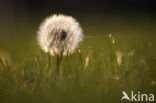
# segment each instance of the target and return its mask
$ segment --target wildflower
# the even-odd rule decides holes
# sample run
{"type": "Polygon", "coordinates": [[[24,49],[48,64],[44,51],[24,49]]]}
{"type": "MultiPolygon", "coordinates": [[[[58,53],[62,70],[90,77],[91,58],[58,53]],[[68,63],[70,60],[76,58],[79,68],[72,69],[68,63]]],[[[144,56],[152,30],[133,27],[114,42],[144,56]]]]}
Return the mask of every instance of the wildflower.
{"type": "MultiPolygon", "coordinates": [[[[75,49],[78,45],[79,42],[82,41],[83,37],[82,30],[79,24],[73,17],[60,14],[58,15],[53,15],[46,18],[41,24],[39,28],[38,34],[37,36],[38,42],[41,48],[41,49],[50,54],[54,56],[55,54],[56,56],[56,74],[58,80],[59,78],[59,67],[61,59],[62,54],[64,55],[73,53],[75,49]]],[[[49,58],[49,68],[50,66],[50,56],[49,58]]]]}
{"type": "Polygon", "coordinates": [[[53,15],[45,19],[42,24],[41,23],[38,33],[38,37],[37,35],[38,42],[42,49],[46,52],[50,53],[52,55],[56,54],[60,54],[62,52],[65,56],[68,52],[70,54],[74,52],[75,48],[77,47],[79,42],[82,41],[83,37],[82,30],[79,24],[73,17],[69,16],[66,16],[61,14],[59,15],[53,15]]]}

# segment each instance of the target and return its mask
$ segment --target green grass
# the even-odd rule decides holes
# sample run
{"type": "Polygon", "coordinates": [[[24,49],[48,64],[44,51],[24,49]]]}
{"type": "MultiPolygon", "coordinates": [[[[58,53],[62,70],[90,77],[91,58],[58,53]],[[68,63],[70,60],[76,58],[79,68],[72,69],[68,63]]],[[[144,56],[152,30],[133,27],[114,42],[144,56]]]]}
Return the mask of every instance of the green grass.
{"type": "MultiPolygon", "coordinates": [[[[109,16],[111,17],[98,16],[94,16],[83,18],[80,21],[86,37],[89,36],[89,38],[85,38],[84,40],[72,55],[66,56],[63,57],[60,66],[60,81],[59,86],[56,80],[56,57],[50,57],[50,69],[49,66],[49,56],[41,50],[37,43],[36,36],[36,32],[40,22],[39,17],[41,16],[36,16],[29,21],[19,20],[19,22],[15,21],[15,24],[9,25],[3,25],[3,31],[0,36],[0,58],[0,103],[121,103],[122,92],[123,90],[130,95],[130,91],[145,93],[156,93],[156,48],[155,46],[156,42],[155,36],[156,32],[155,29],[156,25],[155,18],[151,18],[148,16],[143,17],[141,16],[138,17],[134,16],[133,18],[127,17],[109,16]],[[111,33],[113,37],[109,38],[109,33],[111,33]],[[116,41],[113,44],[113,38],[116,41]]],[[[10,18],[7,20],[11,20],[10,18]]]]}
{"type": "Polygon", "coordinates": [[[3,103],[35,103],[44,103],[48,102],[53,103],[89,103],[120,102],[122,95],[122,91],[124,90],[128,92],[133,91],[140,91],[144,93],[155,93],[156,86],[153,84],[152,86],[152,81],[156,82],[156,56],[152,46],[148,44],[145,44],[141,46],[137,46],[127,52],[123,50],[120,45],[119,38],[115,35],[111,37],[107,36],[102,37],[105,39],[105,42],[101,41],[100,37],[95,40],[99,40],[99,45],[94,43],[96,42],[92,39],[87,39],[81,43],[79,48],[75,52],[74,54],[63,57],[60,66],[61,71],[60,75],[61,79],[59,85],[57,84],[56,77],[56,57],[51,56],[50,69],[48,62],[48,54],[38,50],[38,54],[33,58],[25,61],[21,63],[12,63],[11,65],[7,62],[0,60],[0,102],[3,103]],[[116,41],[113,44],[113,38],[116,41]],[[117,60],[120,59],[121,63],[117,60]],[[103,47],[101,50],[101,44],[103,47]],[[85,63],[88,61],[88,64],[85,63]]]}

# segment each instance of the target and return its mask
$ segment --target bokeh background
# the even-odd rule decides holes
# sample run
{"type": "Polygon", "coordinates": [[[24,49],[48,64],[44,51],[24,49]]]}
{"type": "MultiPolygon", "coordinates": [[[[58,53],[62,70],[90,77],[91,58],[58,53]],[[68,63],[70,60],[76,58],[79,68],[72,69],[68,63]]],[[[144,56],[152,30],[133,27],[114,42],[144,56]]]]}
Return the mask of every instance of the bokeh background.
{"type": "MultiPolygon", "coordinates": [[[[41,103],[45,102],[64,103],[105,103],[121,103],[122,91],[125,90],[129,95],[131,91],[146,93],[156,93],[156,41],[156,7],[154,1],[150,0],[76,0],[0,0],[0,75],[0,103],[29,103],[41,103]],[[60,13],[73,16],[80,24],[82,26],[85,37],[79,49],[82,52],[75,51],[75,53],[68,58],[64,56],[60,66],[62,79],[61,87],[58,86],[55,71],[55,57],[51,57],[51,62],[49,62],[48,54],[41,51],[37,41],[37,32],[40,24],[46,17],[55,13],[60,15],[60,13]],[[112,34],[111,38],[108,34],[112,34]]],[[[128,102],[127,100],[122,102],[128,102]]]]}
{"type": "MultiPolygon", "coordinates": [[[[71,15],[77,19],[80,23],[83,29],[86,36],[93,36],[92,40],[97,37],[103,35],[108,35],[109,33],[119,35],[122,45],[126,44],[125,48],[129,48],[131,47],[126,45],[131,44],[139,44],[139,42],[155,42],[156,32],[156,7],[154,1],[150,0],[98,0],[94,1],[88,0],[1,0],[0,3],[0,57],[6,59],[10,58],[14,61],[18,61],[18,62],[22,61],[27,58],[34,56],[38,47],[36,39],[36,35],[38,28],[40,24],[44,19],[46,17],[52,14],[57,13],[57,14],[62,13],[67,15],[71,15]]],[[[100,37],[101,41],[105,39],[100,37]]],[[[101,45],[103,44],[98,44],[101,45]]]]}

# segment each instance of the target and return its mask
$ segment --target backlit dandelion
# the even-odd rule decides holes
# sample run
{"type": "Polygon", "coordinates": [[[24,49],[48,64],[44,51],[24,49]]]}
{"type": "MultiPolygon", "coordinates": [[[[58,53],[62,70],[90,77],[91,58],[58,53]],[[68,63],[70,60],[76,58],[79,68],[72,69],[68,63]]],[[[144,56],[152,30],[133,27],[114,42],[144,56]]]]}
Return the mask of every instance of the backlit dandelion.
{"type": "Polygon", "coordinates": [[[45,19],[41,25],[40,26],[38,33],[38,40],[39,44],[41,47],[45,52],[49,52],[52,55],[58,54],[62,52],[63,52],[64,55],[73,53],[75,49],[78,45],[79,42],[82,41],[83,36],[82,31],[82,30],[79,24],[75,19],[70,16],[61,15],[61,14],[59,15],[53,15],[45,19]]]}
{"type": "Polygon", "coordinates": [[[65,55],[73,53],[75,49],[78,45],[79,42],[82,41],[83,37],[82,30],[79,24],[74,18],[70,16],[66,16],[61,14],[57,15],[53,15],[46,18],[40,26],[39,29],[37,37],[39,45],[40,45],[41,49],[53,56],[56,55],[57,57],[57,76],[59,72],[60,55],[65,55]]]}

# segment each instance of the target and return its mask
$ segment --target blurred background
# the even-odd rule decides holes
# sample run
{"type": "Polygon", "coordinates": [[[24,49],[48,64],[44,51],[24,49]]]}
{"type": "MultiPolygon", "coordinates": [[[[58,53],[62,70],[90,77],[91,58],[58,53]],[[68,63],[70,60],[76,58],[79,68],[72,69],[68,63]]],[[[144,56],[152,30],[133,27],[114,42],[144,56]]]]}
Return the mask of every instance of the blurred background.
{"type": "MultiPolygon", "coordinates": [[[[87,0],[0,0],[0,58],[20,62],[24,60],[32,57],[36,55],[36,51],[39,51],[39,47],[36,40],[36,36],[38,28],[40,24],[44,19],[46,17],[52,14],[57,13],[57,14],[61,13],[75,17],[80,23],[83,29],[85,36],[92,36],[91,40],[96,42],[103,41],[106,35],[110,34],[119,35],[119,39],[122,45],[125,50],[131,47],[129,45],[136,45],[144,42],[147,43],[155,44],[156,36],[156,7],[154,1],[150,0],[93,0],[95,1],[87,0]]],[[[98,45],[102,48],[102,44],[98,45]]]]}

